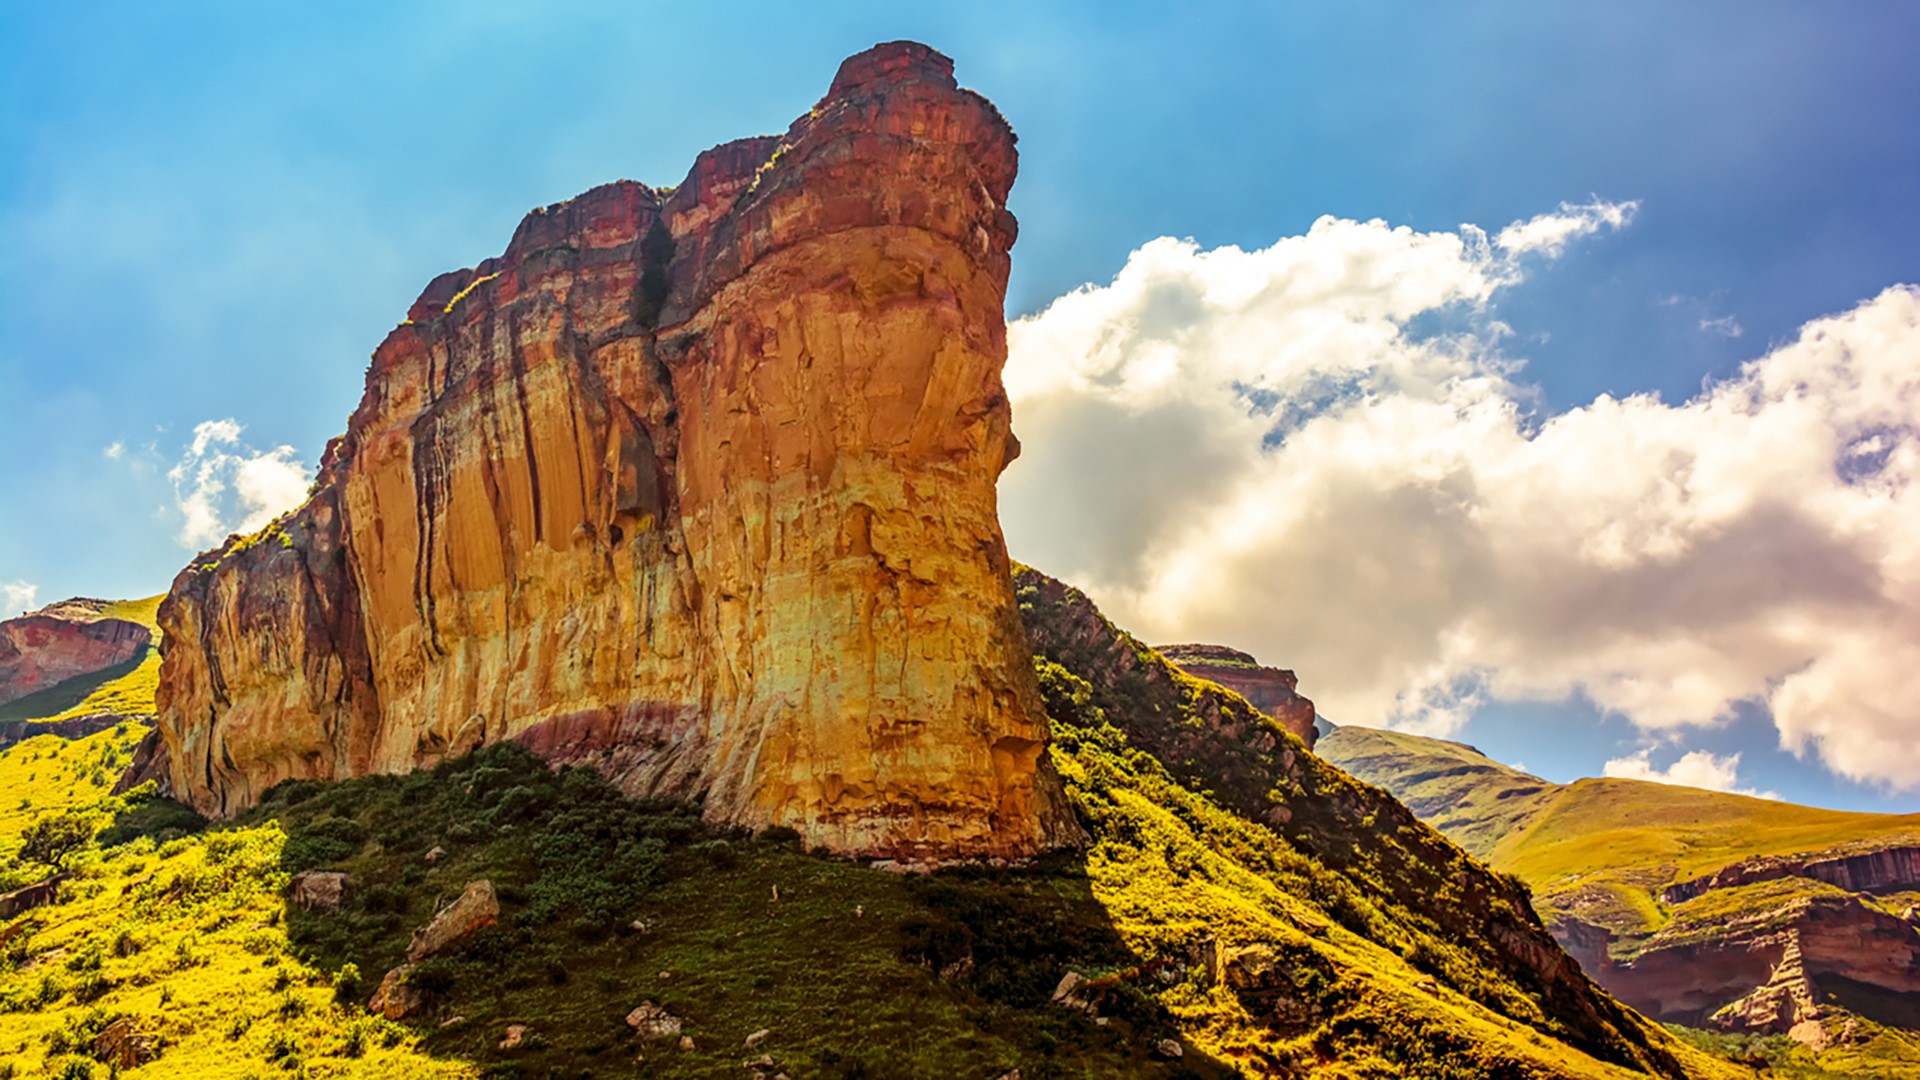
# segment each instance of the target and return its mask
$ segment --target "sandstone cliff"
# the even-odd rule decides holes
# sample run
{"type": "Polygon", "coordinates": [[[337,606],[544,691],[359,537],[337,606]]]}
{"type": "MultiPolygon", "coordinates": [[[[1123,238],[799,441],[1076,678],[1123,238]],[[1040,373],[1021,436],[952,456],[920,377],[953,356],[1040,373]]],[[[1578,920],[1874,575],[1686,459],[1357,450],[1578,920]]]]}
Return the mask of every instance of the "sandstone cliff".
{"type": "Polygon", "coordinates": [[[73,599],[0,623],[0,705],[12,702],[76,677],[93,674],[134,659],[153,642],[150,630],[140,623],[107,614],[113,605],[103,600],[73,599]]]}
{"type": "Polygon", "coordinates": [[[1281,725],[1301,739],[1311,749],[1317,740],[1316,713],[1312,701],[1296,693],[1297,678],[1293,672],[1261,665],[1249,654],[1220,645],[1186,644],[1157,646],[1155,650],[1188,673],[1217,683],[1240,694],[1257,708],[1278,720],[1281,725]]]}
{"type": "Polygon", "coordinates": [[[825,97],[782,136],[743,139],[705,152],[671,192],[622,180],[528,215],[502,256],[434,280],[375,353],[361,403],[325,455],[313,498],[267,531],[202,556],[178,577],[160,615],[166,638],[158,720],[180,796],[211,815],[232,815],[278,781],[412,770],[499,740],[516,739],[559,761],[595,764],[629,791],[701,798],[711,820],[749,826],[788,825],[834,850],[909,858],[1028,854],[1068,839],[1073,827],[1043,753],[1046,729],[1015,610],[996,510],[995,479],[1017,450],[1000,373],[1005,359],[1004,294],[1016,224],[1004,205],[1017,165],[1012,132],[986,99],[956,86],[948,59],[922,46],[895,42],[846,61],[825,97]]]}

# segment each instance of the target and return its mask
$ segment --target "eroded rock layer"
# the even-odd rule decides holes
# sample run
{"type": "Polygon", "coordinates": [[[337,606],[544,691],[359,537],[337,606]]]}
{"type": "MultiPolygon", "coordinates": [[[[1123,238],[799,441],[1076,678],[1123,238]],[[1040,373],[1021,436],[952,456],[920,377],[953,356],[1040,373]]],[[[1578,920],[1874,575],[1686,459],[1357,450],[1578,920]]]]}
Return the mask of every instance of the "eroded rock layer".
{"type": "Polygon", "coordinates": [[[501,257],[436,279],[375,353],[362,402],[324,457],[315,496],[268,532],[203,556],[180,575],[160,614],[167,637],[159,717],[180,794],[206,813],[233,814],[280,780],[408,771],[501,739],[517,739],[560,761],[593,763],[631,791],[703,798],[709,818],[748,826],[786,825],[835,850],[912,858],[1030,854],[1072,834],[1044,754],[1045,729],[1012,596],[993,485],[1017,449],[1002,383],[1004,294],[1016,224],[1004,206],[1016,166],[1013,133],[986,99],[956,87],[948,59],[922,46],[896,42],[847,60],[826,97],[782,136],[745,139],[702,153],[685,182],[668,193],[623,180],[529,215],[501,257]]]}
{"type": "Polygon", "coordinates": [[[152,642],[151,631],[140,623],[106,614],[112,604],[102,600],[73,599],[0,623],[0,704],[10,703],[79,676],[96,673],[134,659],[152,642]]]}
{"type": "Polygon", "coordinates": [[[1189,674],[1212,681],[1238,693],[1259,709],[1277,720],[1311,749],[1317,741],[1316,712],[1312,701],[1297,693],[1297,678],[1293,671],[1262,666],[1249,654],[1220,645],[1184,644],[1156,646],[1156,650],[1189,674]]]}

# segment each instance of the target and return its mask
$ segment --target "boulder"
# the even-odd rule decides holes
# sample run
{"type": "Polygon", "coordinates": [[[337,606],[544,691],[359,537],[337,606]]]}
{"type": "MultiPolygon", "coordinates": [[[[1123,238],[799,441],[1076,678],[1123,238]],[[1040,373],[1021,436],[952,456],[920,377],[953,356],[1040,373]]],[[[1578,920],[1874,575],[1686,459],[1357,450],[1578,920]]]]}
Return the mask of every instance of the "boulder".
{"type": "Polygon", "coordinates": [[[755,1031],[747,1036],[744,1041],[744,1045],[750,1049],[758,1046],[771,1036],[771,1030],[763,1028],[755,1031]]]}
{"type": "Polygon", "coordinates": [[[410,978],[415,969],[413,964],[404,964],[387,972],[367,1007],[371,1013],[397,1021],[419,1013],[425,1006],[425,995],[410,983],[410,978]]]}
{"type": "Polygon", "coordinates": [[[500,910],[495,889],[489,880],[482,879],[470,883],[453,903],[437,914],[428,925],[415,932],[407,954],[408,963],[415,963],[438,954],[482,929],[493,925],[498,921],[500,910]]]}
{"type": "Polygon", "coordinates": [[[1228,949],[1221,965],[1225,983],[1236,990],[1259,990],[1271,988],[1281,980],[1278,956],[1270,946],[1257,944],[1228,949]]]}
{"type": "Polygon", "coordinates": [[[11,919],[26,911],[57,902],[60,885],[72,877],[71,872],[61,872],[40,882],[0,895],[0,920],[11,919]]]}
{"type": "Polygon", "coordinates": [[[1051,1003],[1090,1014],[1096,1011],[1092,1000],[1089,980],[1078,972],[1068,971],[1061,979],[1051,997],[1051,1003]]]}
{"type": "Polygon", "coordinates": [[[503,1038],[497,1046],[502,1050],[509,1050],[517,1048],[522,1045],[529,1030],[527,1026],[522,1024],[512,1024],[507,1027],[503,1038]]]}
{"type": "Polygon", "coordinates": [[[328,871],[303,871],[292,878],[289,897],[291,903],[302,910],[310,912],[333,912],[339,909],[348,884],[348,875],[342,872],[328,871]]]}
{"type": "Polygon", "coordinates": [[[626,1022],[640,1038],[650,1041],[662,1041],[676,1039],[681,1036],[685,1021],[652,1001],[644,1001],[626,1017],[626,1022]]]}
{"type": "Polygon", "coordinates": [[[131,1019],[124,1018],[112,1021],[92,1042],[90,1048],[92,1056],[116,1072],[135,1068],[158,1057],[158,1044],[154,1037],[141,1033],[131,1019]]]}

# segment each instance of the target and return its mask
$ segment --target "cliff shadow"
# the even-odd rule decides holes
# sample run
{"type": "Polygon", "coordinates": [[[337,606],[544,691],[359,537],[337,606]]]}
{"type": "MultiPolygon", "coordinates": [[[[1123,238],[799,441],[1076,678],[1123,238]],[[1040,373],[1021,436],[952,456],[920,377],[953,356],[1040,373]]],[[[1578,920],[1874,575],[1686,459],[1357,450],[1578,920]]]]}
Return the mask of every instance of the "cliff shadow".
{"type": "Polygon", "coordinates": [[[804,848],[792,830],[738,831],[708,827],[691,805],[624,799],[590,769],[555,770],[510,744],[412,776],[282,785],[246,821],[274,820],[286,832],[282,870],[345,873],[348,884],[337,906],[285,907],[290,949],[354,1016],[391,971],[409,987],[400,1020],[429,1057],[478,1066],[488,1077],[722,1075],[764,1056],[788,1075],[866,1080],[954,1076],[1215,1078],[1240,1074],[1195,1050],[1152,992],[1162,971],[1133,953],[1089,884],[1084,856],[1067,852],[1016,868],[954,867],[929,874],[901,873],[804,848]],[[470,882],[484,877],[496,886],[499,915],[441,953],[403,970],[411,937],[470,882]],[[645,1005],[671,1018],[671,1036],[644,1039],[627,1020],[645,1005]],[[1069,971],[1087,983],[1070,1001],[1053,1000],[1069,971]]]}

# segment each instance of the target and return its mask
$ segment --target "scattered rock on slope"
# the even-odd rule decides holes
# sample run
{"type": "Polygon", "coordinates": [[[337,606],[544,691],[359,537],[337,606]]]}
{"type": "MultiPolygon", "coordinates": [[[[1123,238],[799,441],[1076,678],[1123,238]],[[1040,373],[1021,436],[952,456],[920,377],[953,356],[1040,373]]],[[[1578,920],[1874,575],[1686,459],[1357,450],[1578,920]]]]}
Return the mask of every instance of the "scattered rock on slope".
{"type": "Polygon", "coordinates": [[[497,922],[501,912],[495,890],[490,881],[482,879],[468,884],[458,898],[449,906],[437,914],[429,924],[416,932],[407,953],[407,960],[411,964],[439,954],[452,945],[497,922]]]}

